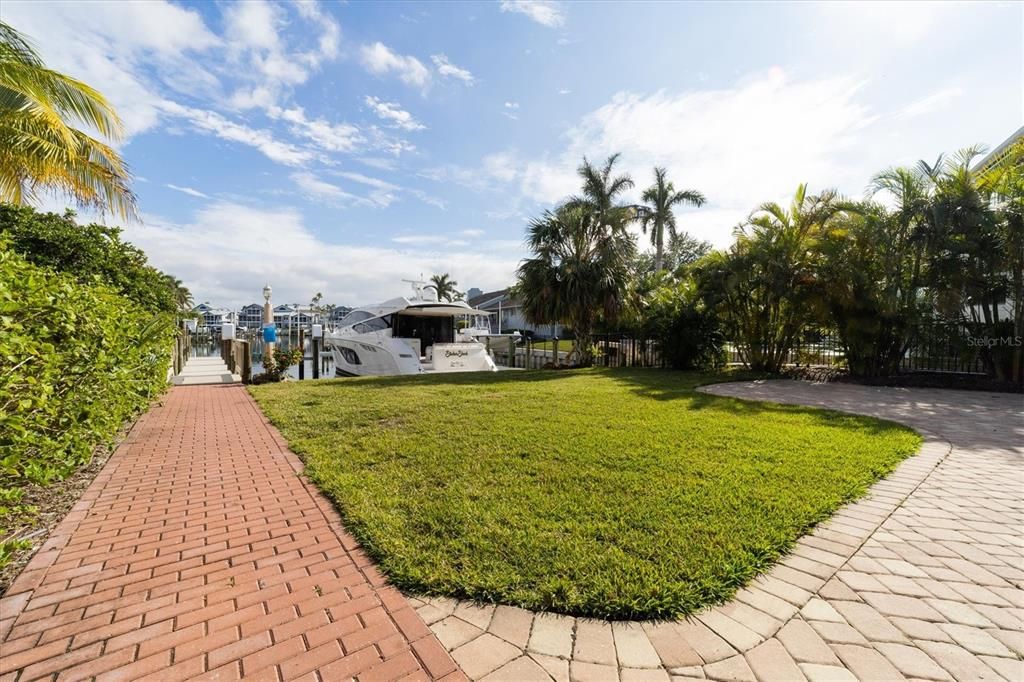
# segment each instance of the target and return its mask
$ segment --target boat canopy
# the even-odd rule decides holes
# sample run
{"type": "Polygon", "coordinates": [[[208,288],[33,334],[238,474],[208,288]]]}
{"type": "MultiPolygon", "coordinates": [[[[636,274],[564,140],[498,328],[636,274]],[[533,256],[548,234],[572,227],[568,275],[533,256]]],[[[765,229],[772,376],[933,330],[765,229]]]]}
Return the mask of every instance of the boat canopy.
{"type": "Polygon", "coordinates": [[[430,303],[423,305],[412,305],[396,312],[397,314],[405,316],[442,317],[448,317],[458,315],[492,315],[489,311],[473,309],[463,305],[430,303]]]}

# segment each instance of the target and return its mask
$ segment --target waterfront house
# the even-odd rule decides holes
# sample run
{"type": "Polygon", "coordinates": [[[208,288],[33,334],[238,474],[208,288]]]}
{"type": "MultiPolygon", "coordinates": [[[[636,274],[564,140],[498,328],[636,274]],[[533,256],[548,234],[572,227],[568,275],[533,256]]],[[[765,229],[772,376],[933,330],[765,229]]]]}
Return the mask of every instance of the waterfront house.
{"type": "Polygon", "coordinates": [[[220,333],[223,324],[228,323],[237,324],[237,315],[234,311],[224,308],[215,307],[208,302],[204,302],[194,307],[193,312],[197,313],[201,320],[200,326],[204,327],[212,332],[220,333]]]}
{"type": "Polygon", "coordinates": [[[261,328],[263,323],[263,304],[252,303],[242,307],[238,316],[239,326],[247,330],[257,330],[261,328]]]}
{"type": "Polygon", "coordinates": [[[522,307],[519,301],[510,294],[510,290],[506,289],[482,293],[467,300],[470,307],[492,313],[490,319],[491,333],[504,333],[518,330],[522,333],[531,332],[537,337],[546,338],[557,336],[564,336],[565,331],[561,324],[553,324],[535,325],[527,321],[522,314],[522,307]]]}

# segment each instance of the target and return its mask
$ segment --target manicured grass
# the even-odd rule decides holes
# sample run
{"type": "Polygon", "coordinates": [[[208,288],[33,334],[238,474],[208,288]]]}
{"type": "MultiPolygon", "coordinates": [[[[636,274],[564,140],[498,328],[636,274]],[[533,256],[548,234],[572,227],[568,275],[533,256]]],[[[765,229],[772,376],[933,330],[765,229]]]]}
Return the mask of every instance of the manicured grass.
{"type": "MultiPolygon", "coordinates": [[[[558,349],[560,353],[567,353],[571,351],[573,347],[573,339],[560,339],[558,343],[558,349]]],[[[531,344],[531,348],[550,351],[554,350],[554,342],[550,340],[545,341],[539,341],[531,344]]]]}
{"type": "Polygon", "coordinates": [[[693,388],[721,377],[650,370],[586,370],[350,379],[257,386],[250,390],[307,465],[307,473],[337,504],[348,526],[397,586],[414,592],[465,597],[580,615],[620,618],[675,617],[724,598],[779,557],[796,539],[920,447],[920,437],[904,427],[873,419],[797,407],[748,402],[696,393],[693,388]]]}

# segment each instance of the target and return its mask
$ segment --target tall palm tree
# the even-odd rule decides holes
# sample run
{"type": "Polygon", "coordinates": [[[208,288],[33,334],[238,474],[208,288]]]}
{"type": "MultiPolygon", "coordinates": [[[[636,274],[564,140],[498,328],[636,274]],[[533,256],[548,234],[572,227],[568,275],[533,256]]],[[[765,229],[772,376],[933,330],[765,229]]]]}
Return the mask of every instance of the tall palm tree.
{"type": "Polygon", "coordinates": [[[181,280],[170,275],[165,275],[166,280],[173,293],[174,300],[177,307],[180,311],[189,311],[193,306],[193,297],[190,291],[181,280]]]}
{"type": "Polygon", "coordinates": [[[577,172],[583,182],[582,194],[571,198],[566,204],[572,207],[584,208],[596,215],[596,224],[609,232],[622,231],[635,216],[633,207],[619,203],[621,195],[635,185],[629,174],[612,175],[621,154],[617,153],[608,157],[602,167],[596,167],[585,157],[577,172]]]}
{"type": "Polygon", "coordinates": [[[0,201],[21,204],[36,200],[39,190],[54,190],[67,194],[79,205],[112,212],[124,218],[136,214],[135,198],[129,187],[130,177],[126,164],[116,150],[75,126],[81,124],[113,142],[122,136],[123,126],[112,106],[99,92],[82,82],[47,68],[26,39],[8,24],[0,22],[0,201]]]}
{"type": "Polygon", "coordinates": [[[642,198],[646,205],[637,208],[642,231],[646,234],[651,227],[651,240],[655,248],[655,272],[659,272],[663,269],[664,235],[667,227],[671,237],[677,237],[676,217],[673,210],[675,206],[685,204],[697,207],[702,206],[706,200],[703,194],[696,190],[676,190],[672,182],[667,180],[666,168],[654,167],[655,183],[644,191],[642,198]]]}
{"type": "Polygon", "coordinates": [[[746,364],[753,369],[774,372],[780,371],[794,342],[808,320],[807,313],[816,290],[817,253],[816,244],[828,221],[845,206],[831,190],[818,195],[808,195],[806,185],[799,185],[789,208],[785,208],[774,202],[763,204],[737,231],[737,240],[728,252],[713,254],[703,261],[697,272],[706,290],[714,291],[724,318],[746,364]]]}
{"type": "Polygon", "coordinates": [[[518,279],[516,294],[522,303],[524,316],[535,324],[561,323],[570,328],[575,335],[574,350],[583,365],[592,363],[591,336],[599,315],[608,320],[615,320],[625,307],[632,275],[630,265],[635,255],[635,240],[626,230],[615,230],[610,233],[598,214],[579,204],[567,204],[532,221],[528,228],[527,244],[535,255],[521,263],[517,271],[518,279]]]}
{"type": "Polygon", "coordinates": [[[446,301],[461,300],[462,294],[457,290],[458,282],[451,280],[448,273],[438,275],[436,274],[431,277],[431,284],[426,286],[425,288],[434,290],[436,294],[438,301],[446,301]]]}

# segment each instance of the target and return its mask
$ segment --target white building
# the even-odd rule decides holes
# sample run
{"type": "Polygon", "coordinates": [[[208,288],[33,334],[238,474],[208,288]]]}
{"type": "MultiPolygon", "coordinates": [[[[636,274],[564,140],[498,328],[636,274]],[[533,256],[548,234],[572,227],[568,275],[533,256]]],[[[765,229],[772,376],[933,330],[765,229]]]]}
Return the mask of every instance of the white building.
{"type": "Polygon", "coordinates": [[[247,330],[258,330],[262,328],[263,320],[263,304],[252,303],[242,307],[241,311],[239,312],[238,319],[239,326],[247,330]]]}
{"type": "Polygon", "coordinates": [[[566,330],[559,324],[553,324],[535,325],[527,321],[523,316],[521,303],[509,294],[509,288],[497,291],[486,292],[467,300],[470,307],[491,312],[490,320],[492,333],[502,333],[515,331],[526,332],[532,332],[536,337],[548,338],[556,336],[563,337],[566,330]]]}
{"type": "Polygon", "coordinates": [[[228,323],[237,324],[237,316],[235,312],[225,308],[220,308],[212,306],[209,302],[204,302],[194,307],[192,311],[196,313],[201,317],[201,322],[198,326],[204,327],[213,332],[220,333],[223,324],[228,323]]]}

